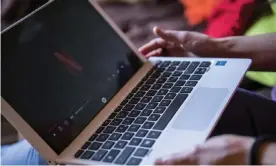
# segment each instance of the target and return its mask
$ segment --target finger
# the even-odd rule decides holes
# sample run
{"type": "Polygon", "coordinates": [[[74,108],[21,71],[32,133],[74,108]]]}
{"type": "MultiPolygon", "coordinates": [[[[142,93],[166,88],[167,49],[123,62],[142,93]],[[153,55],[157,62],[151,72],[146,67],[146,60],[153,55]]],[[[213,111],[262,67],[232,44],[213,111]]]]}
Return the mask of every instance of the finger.
{"type": "Polygon", "coordinates": [[[161,48],[165,48],[166,46],[166,42],[164,40],[160,38],[155,38],[157,39],[154,39],[148,43],[143,46],[139,48],[139,52],[144,55],[145,55],[157,49],[161,48]]]}
{"type": "Polygon", "coordinates": [[[155,27],[153,31],[154,31],[154,33],[165,41],[169,42],[173,42],[187,51],[194,52],[202,52],[209,51],[210,42],[212,41],[208,36],[200,33],[195,32],[181,31],[164,30],[157,27],[155,27]]]}
{"type": "Polygon", "coordinates": [[[187,33],[183,31],[178,31],[168,30],[164,30],[157,27],[154,27],[153,31],[155,34],[156,35],[163,39],[163,40],[175,43],[175,44],[182,45],[185,40],[185,39],[187,35],[186,35],[187,33]]]}
{"type": "Polygon", "coordinates": [[[161,48],[157,49],[151,52],[144,56],[147,58],[154,56],[161,56],[161,55],[163,51],[163,50],[164,49],[161,48]]]}

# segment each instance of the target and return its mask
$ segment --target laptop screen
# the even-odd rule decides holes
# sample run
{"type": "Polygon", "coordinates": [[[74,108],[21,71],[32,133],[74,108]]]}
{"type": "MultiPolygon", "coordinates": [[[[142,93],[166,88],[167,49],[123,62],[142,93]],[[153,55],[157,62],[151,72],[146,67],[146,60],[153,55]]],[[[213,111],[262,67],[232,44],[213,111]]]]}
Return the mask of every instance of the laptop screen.
{"type": "Polygon", "coordinates": [[[45,8],[27,19],[11,29],[2,34],[2,96],[35,131],[50,145],[55,152],[61,153],[125,84],[142,65],[142,62],[108,24],[96,11],[87,0],[56,0],[45,8]]]}

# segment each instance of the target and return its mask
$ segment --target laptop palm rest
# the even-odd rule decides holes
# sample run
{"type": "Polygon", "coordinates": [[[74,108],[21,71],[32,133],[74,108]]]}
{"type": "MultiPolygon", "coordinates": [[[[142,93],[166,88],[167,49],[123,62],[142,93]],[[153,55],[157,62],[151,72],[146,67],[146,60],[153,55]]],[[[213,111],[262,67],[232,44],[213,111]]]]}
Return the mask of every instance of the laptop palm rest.
{"type": "Polygon", "coordinates": [[[177,116],[177,118],[173,123],[173,128],[178,129],[193,130],[197,130],[201,131],[206,129],[209,125],[212,120],[219,109],[229,91],[228,90],[227,88],[216,88],[200,87],[194,94],[189,102],[184,108],[177,116]]]}

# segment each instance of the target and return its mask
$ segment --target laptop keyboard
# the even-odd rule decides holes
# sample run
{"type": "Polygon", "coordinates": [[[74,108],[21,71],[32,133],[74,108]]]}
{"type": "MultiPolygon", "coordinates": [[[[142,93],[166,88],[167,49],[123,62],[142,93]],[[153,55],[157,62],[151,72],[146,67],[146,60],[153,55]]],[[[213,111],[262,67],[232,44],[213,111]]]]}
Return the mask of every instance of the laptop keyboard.
{"type": "Polygon", "coordinates": [[[154,144],[172,118],[185,100],[203,76],[212,63],[208,61],[200,62],[196,61],[192,62],[188,61],[164,61],[158,63],[142,80],[101,126],[97,130],[81,148],[75,155],[76,158],[98,161],[123,165],[139,165],[144,157],[150,153],[154,144]]]}

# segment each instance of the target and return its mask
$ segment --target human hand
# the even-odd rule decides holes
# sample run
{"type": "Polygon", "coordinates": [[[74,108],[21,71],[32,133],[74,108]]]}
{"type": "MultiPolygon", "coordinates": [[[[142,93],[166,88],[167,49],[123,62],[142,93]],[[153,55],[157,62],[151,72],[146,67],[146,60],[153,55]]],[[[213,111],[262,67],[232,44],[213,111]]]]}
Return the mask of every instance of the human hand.
{"type": "Polygon", "coordinates": [[[209,139],[203,144],[196,147],[193,151],[186,153],[182,153],[174,154],[170,156],[157,160],[155,164],[158,165],[248,165],[248,158],[251,147],[254,141],[254,138],[248,137],[229,135],[224,135],[222,136],[217,136],[209,139]]]}
{"type": "Polygon", "coordinates": [[[153,31],[157,37],[151,41],[140,48],[139,51],[146,57],[156,56],[160,56],[166,49],[166,53],[171,56],[193,56],[197,55],[204,56],[212,56],[220,54],[226,52],[227,50],[224,40],[219,39],[215,39],[203,34],[196,32],[180,31],[164,30],[157,27],[154,27],[153,31]]]}

